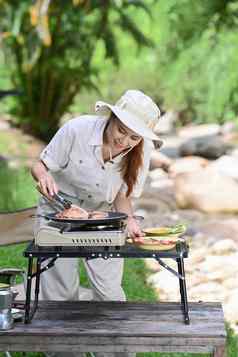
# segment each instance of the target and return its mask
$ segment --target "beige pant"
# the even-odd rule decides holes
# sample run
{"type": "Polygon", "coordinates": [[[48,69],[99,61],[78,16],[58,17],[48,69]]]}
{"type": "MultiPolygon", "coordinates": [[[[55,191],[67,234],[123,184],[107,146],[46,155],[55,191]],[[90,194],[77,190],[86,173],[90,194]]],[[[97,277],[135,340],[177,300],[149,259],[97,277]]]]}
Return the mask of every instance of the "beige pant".
{"type": "MultiPolygon", "coordinates": [[[[78,258],[59,258],[55,263],[54,267],[53,267],[41,274],[40,289],[40,300],[67,300],[71,301],[75,300],[79,300],[80,292],[79,279],[78,262],[78,258]]],[[[105,301],[109,300],[114,301],[124,301],[126,300],[124,292],[121,285],[123,270],[123,259],[111,259],[105,260],[101,258],[88,260],[83,260],[91,286],[93,295],[93,300],[98,301],[105,301]]]]}

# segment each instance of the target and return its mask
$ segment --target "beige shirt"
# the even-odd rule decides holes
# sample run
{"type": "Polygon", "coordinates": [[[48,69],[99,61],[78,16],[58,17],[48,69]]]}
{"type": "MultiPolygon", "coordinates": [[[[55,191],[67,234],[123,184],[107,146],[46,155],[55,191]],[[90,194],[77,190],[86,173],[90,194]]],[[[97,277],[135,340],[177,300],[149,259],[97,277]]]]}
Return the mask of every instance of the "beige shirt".
{"type": "MultiPolygon", "coordinates": [[[[103,133],[107,120],[103,117],[92,115],[84,115],[69,121],[63,125],[40,155],[41,160],[46,164],[53,176],[60,190],[68,195],[81,198],[88,201],[92,200],[97,203],[104,202],[111,204],[119,191],[127,192],[127,187],[120,174],[119,167],[123,155],[119,155],[110,162],[104,162],[102,155],[103,133]]],[[[144,146],[144,162],[139,175],[137,183],[133,191],[132,196],[139,197],[142,191],[145,180],[148,173],[151,152],[153,145],[151,141],[145,139],[144,146]]]]}

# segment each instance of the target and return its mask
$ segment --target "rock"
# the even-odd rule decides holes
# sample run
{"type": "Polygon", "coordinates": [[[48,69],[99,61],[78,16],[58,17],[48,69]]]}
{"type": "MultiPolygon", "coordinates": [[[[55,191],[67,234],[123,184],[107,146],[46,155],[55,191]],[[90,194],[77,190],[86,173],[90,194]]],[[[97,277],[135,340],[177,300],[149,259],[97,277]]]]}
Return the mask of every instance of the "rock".
{"type": "Polygon", "coordinates": [[[200,227],[198,228],[203,235],[209,237],[213,236],[217,242],[217,240],[230,239],[237,242],[238,242],[238,222],[236,218],[233,219],[228,217],[228,218],[223,217],[219,218],[219,217],[215,219],[211,219],[209,222],[202,224],[200,222],[200,227]]]}
{"type": "Polygon", "coordinates": [[[237,305],[238,297],[238,289],[237,289],[235,290],[234,290],[231,296],[223,307],[225,316],[225,318],[229,321],[236,323],[238,322],[238,303],[237,305]]]}
{"type": "Polygon", "coordinates": [[[192,208],[200,210],[204,212],[225,212],[227,213],[238,212],[238,183],[231,178],[220,174],[209,168],[193,172],[180,174],[175,177],[175,196],[178,207],[183,208],[192,208]]]}
{"type": "Polygon", "coordinates": [[[169,189],[169,188],[173,189],[174,185],[173,180],[169,179],[163,179],[165,180],[160,180],[152,181],[151,186],[151,187],[161,189],[169,189]]]}
{"type": "Polygon", "coordinates": [[[146,258],[144,259],[145,263],[145,264],[148,269],[153,272],[157,272],[161,270],[161,267],[157,261],[153,258],[146,258]]]}
{"type": "Polygon", "coordinates": [[[177,174],[186,172],[190,172],[198,170],[207,166],[209,162],[208,160],[200,157],[194,156],[188,156],[184,158],[177,159],[170,165],[169,170],[169,174],[172,178],[176,176],[177,174]]]}
{"type": "Polygon", "coordinates": [[[189,228],[191,228],[193,231],[193,227],[197,234],[199,229],[200,229],[199,224],[200,223],[201,225],[205,223],[205,220],[206,214],[200,211],[192,209],[179,209],[177,206],[176,208],[176,212],[180,219],[181,220],[185,222],[188,222],[189,228]]]}
{"type": "Polygon", "coordinates": [[[210,281],[214,281],[218,282],[223,285],[223,282],[231,276],[231,270],[229,269],[225,269],[224,267],[224,270],[219,270],[211,271],[209,274],[209,279],[210,281]]]}
{"type": "Polygon", "coordinates": [[[210,253],[218,255],[225,255],[237,252],[238,250],[238,246],[233,240],[229,239],[224,239],[215,243],[210,249],[210,253]]]}
{"type": "Polygon", "coordinates": [[[210,166],[218,172],[222,174],[230,177],[236,179],[238,179],[238,157],[231,156],[227,155],[223,155],[223,156],[216,160],[211,163],[210,166]]]}
{"type": "Polygon", "coordinates": [[[141,199],[139,202],[135,202],[137,203],[136,207],[137,206],[136,210],[138,213],[138,209],[143,210],[148,212],[152,211],[153,212],[157,211],[158,206],[158,202],[157,200],[153,200],[149,198],[143,198],[145,199],[141,199]]]}
{"type": "Polygon", "coordinates": [[[178,113],[177,113],[173,111],[167,111],[164,115],[160,117],[158,122],[154,128],[154,132],[158,135],[162,135],[169,134],[174,131],[174,124],[176,121],[178,117],[178,113]]]}
{"type": "MultiPolygon", "coordinates": [[[[144,205],[145,201],[147,207],[151,207],[151,209],[149,209],[150,215],[157,214],[157,219],[168,212],[170,212],[176,208],[175,196],[174,193],[173,186],[171,186],[171,180],[166,179],[164,180],[157,179],[159,180],[154,181],[150,179],[147,184],[143,194],[140,199],[135,201],[136,208],[148,209],[144,205]],[[162,182],[167,181],[166,185],[162,185],[162,187],[154,187],[152,183],[155,182],[162,182]],[[158,208],[154,210],[151,206],[151,202],[153,206],[158,208]]],[[[167,177],[167,174],[160,169],[156,169],[157,172],[152,171],[150,174],[157,176],[164,175],[162,176],[167,177]],[[161,170],[161,171],[157,171],[157,170],[161,170]]]]}
{"type": "Polygon", "coordinates": [[[232,121],[228,121],[224,123],[221,127],[221,131],[223,135],[235,132],[237,130],[236,127],[235,123],[232,121]]]}
{"type": "Polygon", "coordinates": [[[206,255],[204,261],[200,263],[199,268],[204,274],[208,273],[208,274],[212,271],[216,271],[220,270],[228,272],[229,270],[229,274],[233,274],[234,272],[238,270],[237,261],[238,257],[238,253],[227,256],[222,256],[206,255]]]}
{"type": "Polygon", "coordinates": [[[179,149],[180,145],[184,142],[184,139],[180,138],[177,136],[166,136],[166,138],[164,141],[164,143],[160,150],[160,152],[166,155],[167,157],[172,158],[178,158],[180,154],[179,153],[179,149]]]}
{"type": "Polygon", "coordinates": [[[238,281],[237,276],[229,276],[231,277],[226,277],[228,278],[224,280],[222,284],[224,288],[225,289],[230,292],[233,290],[231,289],[238,289],[238,281]]]}
{"type": "MultiPolygon", "coordinates": [[[[151,285],[155,288],[156,288],[159,294],[160,298],[165,293],[168,298],[169,296],[168,300],[172,300],[172,296],[174,296],[174,292],[179,290],[178,289],[178,278],[176,277],[166,270],[162,270],[152,275],[147,279],[147,283],[151,285]]],[[[178,295],[176,292],[176,296],[178,295]]]]}
{"type": "Polygon", "coordinates": [[[9,121],[0,119],[0,131],[3,130],[9,130],[10,129],[10,125],[9,121]]]}
{"type": "Polygon", "coordinates": [[[212,282],[208,282],[204,283],[194,286],[189,290],[190,296],[197,297],[195,298],[200,299],[204,294],[211,293],[218,293],[220,296],[222,292],[222,288],[220,283],[214,282],[210,281],[212,282]]]}
{"type": "Polygon", "coordinates": [[[162,169],[158,168],[154,170],[149,172],[149,177],[151,180],[150,186],[153,188],[163,189],[167,189],[171,188],[172,189],[174,184],[172,179],[169,178],[167,173],[165,173],[162,169]]]}
{"type": "Polygon", "coordinates": [[[170,164],[171,166],[172,161],[169,157],[162,153],[156,150],[153,150],[151,154],[150,165],[150,170],[153,170],[157,168],[162,168],[166,171],[168,171],[170,164]]]}
{"type": "Polygon", "coordinates": [[[157,168],[157,169],[150,171],[148,175],[149,177],[152,181],[163,180],[167,180],[168,178],[168,174],[164,172],[161,168],[157,168]]]}
{"type": "Polygon", "coordinates": [[[190,291],[191,288],[200,285],[201,283],[205,283],[209,282],[209,277],[206,275],[199,272],[193,272],[193,274],[187,274],[187,269],[186,271],[186,277],[187,275],[186,281],[188,290],[190,291]]]}
{"type": "Polygon", "coordinates": [[[194,137],[194,138],[189,139],[182,144],[179,148],[179,152],[181,156],[187,156],[192,155],[201,156],[210,159],[214,159],[218,158],[226,153],[228,149],[228,145],[223,141],[222,137],[218,136],[207,135],[207,136],[194,137]]]}
{"type": "Polygon", "coordinates": [[[201,291],[197,290],[199,291],[193,292],[188,291],[188,299],[189,301],[193,301],[214,302],[219,302],[223,301],[224,297],[224,292],[221,290],[207,291],[207,292],[203,290],[201,291]]]}
{"type": "Polygon", "coordinates": [[[190,255],[188,259],[188,266],[192,267],[192,269],[193,271],[195,266],[196,267],[198,263],[199,263],[204,260],[204,259],[207,254],[207,247],[200,247],[202,248],[192,250],[190,255]]]}
{"type": "Polygon", "coordinates": [[[235,148],[231,150],[230,155],[233,157],[238,158],[238,148],[235,148]]]}
{"type": "Polygon", "coordinates": [[[185,139],[188,139],[196,137],[212,136],[220,134],[221,130],[221,126],[217,124],[203,124],[199,125],[189,125],[184,127],[179,130],[178,129],[178,133],[179,137],[181,137],[185,139]]]}

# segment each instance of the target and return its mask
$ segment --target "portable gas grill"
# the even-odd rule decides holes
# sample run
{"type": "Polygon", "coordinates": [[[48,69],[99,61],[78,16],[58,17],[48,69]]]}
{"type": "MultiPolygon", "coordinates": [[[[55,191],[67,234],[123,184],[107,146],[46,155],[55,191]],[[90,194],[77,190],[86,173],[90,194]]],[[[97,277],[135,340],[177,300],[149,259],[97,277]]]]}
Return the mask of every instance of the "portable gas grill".
{"type": "Polygon", "coordinates": [[[126,236],[126,225],[124,220],[117,220],[108,223],[110,224],[98,224],[96,223],[92,224],[84,223],[86,224],[72,222],[48,221],[45,225],[41,227],[35,238],[35,244],[38,246],[121,246],[125,244],[126,236]]]}
{"type": "Polygon", "coordinates": [[[123,213],[110,211],[108,212],[103,212],[104,216],[101,218],[80,219],[66,218],[62,218],[58,217],[57,213],[53,213],[41,215],[45,220],[45,224],[41,226],[35,238],[35,244],[39,246],[121,246],[125,244],[126,236],[126,223],[127,215],[123,213]]]}

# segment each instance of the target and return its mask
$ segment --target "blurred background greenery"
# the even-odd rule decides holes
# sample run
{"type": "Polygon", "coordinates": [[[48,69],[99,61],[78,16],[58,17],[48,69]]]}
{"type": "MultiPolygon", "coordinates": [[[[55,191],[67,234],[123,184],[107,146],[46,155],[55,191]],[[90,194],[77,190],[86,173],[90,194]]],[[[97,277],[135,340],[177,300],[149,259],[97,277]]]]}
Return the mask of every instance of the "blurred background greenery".
{"type": "Polygon", "coordinates": [[[92,111],[95,100],[101,98],[113,101],[127,88],[140,88],[153,97],[164,110],[172,109],[178,111],[182,122],[224,122],[228,120],[237,121],[236,114],[238,102],[237,86],[238,80],[238,57],[237,40],[238,1],[232,0],[198,0],[194,1],[184,0],[107,1],[102,3],[94,0],[55,1],[41,0],[33,1],[1,0],[0,16],[1,20],[0,26],[2,50],[0,61],[0,89],[7,89],[11,86],[20,90],[22,95],[14,99],[4,100],[4,109],[14,114],[14,122],[44,140],[49,140],[57,128],[60,119],[65,112],[79,113],[92,111]]]}
{"type": "MultiPolygon", "coordinates": [[[[238,88],[238,0],[143,0],[53,0],[0,0],[0,98],[0,119],[7,116],[12,126],[21,128],[25,132],[46,142],[52,137],[66,114],[72,115],[94,111],[94,102],[99,99],[114,102],[127,88],[136,88],[144,91],[155,99],[163,111],[174,110],[179,114],[177,125],[212,122],[223,123],[231,120],[237,124],[238,88]],[[3,91],[16,88],[19,92],[18,96],[5,97],[3,91]]],[[[0,211],[9,211],[36,204],[37,199],[33,182],[25,165],[15,167],[0,161],[0,211]]],[[[124,285],[129,298],[153,300],[153,292],[144,283],[146,273],[142,261],[131,262],[127,261],[124,285]],[[133,275],[141,275],[139,280],[133,275]],[[135,285],[142,280],[141,286],[135,285]]],[[[17,251],[15,247],[2,249],[0,258],[2,266],[10,265],[25,266],[25,262],[21,256],[23,247],[19,246],[17,251]]],[[[9,143],[12,139],[7,137],[6,133],[0,131],[0,154],[11,154],[9,143]]],[[[237,356],[237,340],[228,328],[228,356],[237,356]]],[[[25,155],[25,148],[21,147],[19,152],[25,155]]]]}

